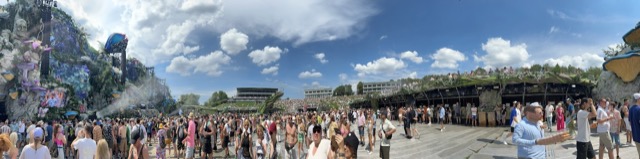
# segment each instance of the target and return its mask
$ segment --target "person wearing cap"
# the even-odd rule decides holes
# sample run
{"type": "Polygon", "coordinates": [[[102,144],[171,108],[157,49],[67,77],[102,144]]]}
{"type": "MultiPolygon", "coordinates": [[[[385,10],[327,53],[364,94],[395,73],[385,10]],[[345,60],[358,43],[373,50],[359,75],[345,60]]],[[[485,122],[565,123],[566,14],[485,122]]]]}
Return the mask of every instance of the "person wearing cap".
{"type": "Polygon", "coordinates": [[[30,144],[26,145],[25,146],[22,150],[20,157],[20,159],[51,159],[51,156],[49,150],[47,146],[41,144],[43,140],[44,133],[43,129],[38,127],[39,128],[34,128],[32,134],[33,140],[30,144]]]}
{"type": "Polygon", "coordinates": [[[595,107],[589,99],[585,98],[586,99],[581,100],[580,106],[581,110],[577,114],[577,134],[575,138],[576,142],[577,154],[577,159],[591,158],[595,158],[595,152],[592,145],[590,141],[591,127],[589,121],[592,118],[596,117],[597,115],[595,107]]]}
{"type": "Polygon", "coordinates": [[[638,157],[640,158],[640,105],[640,93],[636,93],[632,95],[636,101],[636,104],[635,104],[629,108],[629,121],[632,129],[631,133],[632,131],[633,142],[636,143],[636,148],[639,155],[638,157]]]}
{"type": "Polygon", "coordinates": [[[538,126],[538,122],[542,120],[543,116],[543,109],[538,102],[534,102],[529,106],[525,107],[524,112],[526,113],[526,117],[523,120],[523,122],[519,122],[516,126],[514,131],[513,136],[512,142],[517,145],[517,154],[518,158],[545,158],[546,154],[545,145],[553,144],[558,142],[562,142],[570,138],[569,133],[562,133],[549,137],[543,138],[544,134],[544,130],[538,126]]]}
{"type": "Polygon", "coordinates": [[[189,119],[187,130],[187,135],[185,139],[181,142],[186,142],[186,146],[185,159],[192,159],[196,156],[194,156],[195,150],[195,139],[196,125],[194,119],[195,116],[194,116],[193,112],[191,112],[188,117],[189,119]]]}
{"type": "Polygon", "coordinates": [[[380,119],[381,119],[380,129],[379,130],[378,137],[381,138],[380,147],[380,158],[385,159],[389,159],[390,157],[390,140],[392,136],[396,131],[396,127],[387,119],[387,115],[384,114],[386,113],[381,113],[380,119]]]}
{"type": "MultiPolygon", "coordinates": [[[[313,136],[313,141],[309,146],[309,147],[307,155],[307,159],[325,159],[333,155],[329,154],[331,153],[330,145],[331,145],[329,140],[325,139],[322,138],[322,129],[321,125],[315,125],[312,132],[313,136]]],[[[357,140],[356,142],[356,147],[357,145],[357,140]]]]}
{"type": "Polygon", "coordinates": [[[131,132],[131,138],[133,143],[131,145],[129,151],[128,159],[149,159],[149,152],[144,143],[141,142],[144,140],[144,129],[146,129],[142,126],[138,125],[139,126],[135,126],[131,132]]]}

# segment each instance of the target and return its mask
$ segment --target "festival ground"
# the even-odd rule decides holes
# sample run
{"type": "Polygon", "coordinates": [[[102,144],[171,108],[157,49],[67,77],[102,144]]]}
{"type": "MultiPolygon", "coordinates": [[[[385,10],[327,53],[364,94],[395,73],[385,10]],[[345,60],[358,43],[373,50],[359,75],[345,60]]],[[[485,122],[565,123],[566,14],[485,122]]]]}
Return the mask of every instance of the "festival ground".
{"type": "MultiPolygon", "coordinates": [[[[398,128],[391,142],[391,158],[414,158],[437,159],[441,158],[446,159],[475,159],[516,158],[517,146],[511,145],[511,141],[507,141],[510,145],[504,145],[500,136],[504,132],[506,136],[507,127],[493,127],[489,128],[481,127],[476,127],[472,128],[467,126],[453,125],[447,125],[443,132],[439,131],[440,126],[436,124],[431,125],[430,127],[425,124],[417,124],[419,130],[421,134],[421,138],[412,140],[404,138],[404,132],[397,122],[393,121],[398,128]]],[[[554,158],[567,159],[576,157],[576,148],[575,140],[568,140],[568,141],[554,145],[547,146],[549,158],[554,158]]],[[[636,148],[625,144],[626,138],[623,133],[620,137],[623,145],[620,148],[620,157],[624,159],[627,158],[637,158],[636,148]]],[[[368,159],[369,158],[378,159],[379,141],[377,141],[373,154],[368,154],[364,147],[359,147],[358,152],[358,158],[368,159]]],[[[599,141],[597,135],[591,133],[591,141],[597,154],[599,141]]],[[[219,158],[223,158],[223,151],[215,151],[214,157],[219,158]]],[[[152,158],[155,158],[155,147],[150,152],[152,158]]],[[[168,153],[167,158],[174,158],[172,153],[168,153]]],[[[356,126],[352,125],[352,130],[357,130],[356,126]]],[[[555,131],[551,133],[545,132],[546,135],[555,133],[555,131]]]]}

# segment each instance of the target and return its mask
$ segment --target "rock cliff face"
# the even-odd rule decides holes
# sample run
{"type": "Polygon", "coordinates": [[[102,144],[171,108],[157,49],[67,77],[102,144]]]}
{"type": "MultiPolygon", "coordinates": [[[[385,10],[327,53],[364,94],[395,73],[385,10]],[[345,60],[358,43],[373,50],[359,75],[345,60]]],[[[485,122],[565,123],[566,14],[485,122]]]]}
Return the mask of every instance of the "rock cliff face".
{"type": "Polygon", "coordinates": [[[496,105],[503,103],[502,102],[502,98],[498,91],[484,91],[486,92],[482,92],[479,97],[480,105],[480,110],[484,112],[487,112],[494,111],[496,105]]]}
{"type": "Polygon", "coordinates": [[[632,94],[635,93],[640,92],[640,78],[636,78],[636,79],[630,82],[626,83],[624,82],[613,73],[608,71],[603,71],[600,76],[597,86],[593,89],[592,94],[594,99],[606,98],[610,98],[615,101],[623,101],[623,99],[632,99],[632,94]]]}

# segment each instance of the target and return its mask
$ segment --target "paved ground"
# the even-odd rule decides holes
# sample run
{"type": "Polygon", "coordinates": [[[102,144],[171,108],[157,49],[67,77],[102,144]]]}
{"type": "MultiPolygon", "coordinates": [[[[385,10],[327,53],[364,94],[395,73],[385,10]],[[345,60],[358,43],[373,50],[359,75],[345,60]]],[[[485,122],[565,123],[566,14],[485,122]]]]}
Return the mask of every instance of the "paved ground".
{"type": "MultiPolygon", "coordinates": [[[[508,128],[490,128],[478,127],[472,128],[467,126],[451,125],[447,125],[443,133],[439,129],[439,125],[428,126],[424,124],[418,124],[418,129],[421,134],[421,138],[412,140],[404,138],[404,132],[400,126],[397,126],[398,130],[395,134],[391,142],[391,158],[415,158],[436,159],[440,158],[453,159],[484,159],[507,158],[516,158],[516,146],[512,145],[504,145],[500,136],[508,128]]],[[[547,146],[549,158],[575,158],[575,140],[570,140],[563,143],[547,146]]],[[[620,149],[620,158],[639,158],[635,148],[627,145],[623,145],[620,149]]],[[[364,147],[359,147],[358,154],[358,158],[378,158],[379,140],[372,154],[368,154],[364,147]]],[[[597,152],[598,144],[598,137],[595,135],[591,135],[592,143],[597,152]]],[[[222,158],[222,152],[216,152],[213,157],[222,158]]],[[[155,147],[150,153],[153,159],[155,157],[155,147]]],[[[624,144],[626,137],[621,134],[621,140],[624,144]]],[[[170,152],[167,156],[174,156],[170,152]]],[[[354,128],[351,130],[358,130],[354,128]]]]}

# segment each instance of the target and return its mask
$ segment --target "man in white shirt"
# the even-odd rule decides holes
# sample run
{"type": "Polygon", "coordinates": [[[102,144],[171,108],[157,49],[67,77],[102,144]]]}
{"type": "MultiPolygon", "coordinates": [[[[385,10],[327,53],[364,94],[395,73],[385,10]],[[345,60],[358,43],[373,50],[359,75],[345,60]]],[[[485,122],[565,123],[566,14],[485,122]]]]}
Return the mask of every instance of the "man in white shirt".
{"type": "Polygon", "coordinates": [[[603,158],[604,152],[604,148],[606,148],[608,152],[609,158],[613,158],[613,144],[611,138],[609,134],[610,127],[610,123],[609,121],[613,119],[613,116],[609,116],[607,113],[607,102],[605,98],[601,98],[597,111],[597,132],[599,136],[599,143],[600,141],[599,150],[599,158],[603,158]]]}
{"type": "Polygon", "coordinates": [[[592,145],[590,141],[590,126],[589,119],[595,117],[596,117],[596,110],[592,102],[586,98],[581,100],[580,106],[581,110],[577,114],[577,125],[578,131],[575,139],[577,143],[576,145],[577,151],[577,158],[583,159],[586,158],[595,158],[595,152],[592,145]]]}
{"type": "Polygon", "coordinates": [[[19,123],[19,142],[18,140],[19,144],[18,147],[22,147],[22,143],[25,142],[26,132],[25,133],[26,129],[26,126],[24,122],[24,121],[21,120],[19,123]]]}
{"type": "Polygon", "coordinates": [[[80,132],[78,138],[74,141],[72,143],[72,147],[76,150],[78,150],[78,159],[93,159],[95,156],[97,148],[96,142],[92,139],[92,134],[93,130],[92,126],[85,126],[83,130],[80,132]]]}
{"type": "Polygon", "coordinates": [[[547,127],[550,133],[551,131],[552,133],[552,123],[554,111],[554,106],[550,103],[552,102],[548,102],[548,104],[546,108],[545,107],[546,117],[547,127]]]}
{"type": "Polygon", "coordinates": [[[384,159],[388,159],[390,158],[389,154],[390,150],[390,140],[393,134],[396,130],[396,128],[391,121],[387,120],[386,113],[381,113],[380,117],[381,121],[378,137],[381,138],[380,154],[380,158],[384,159]]]}

